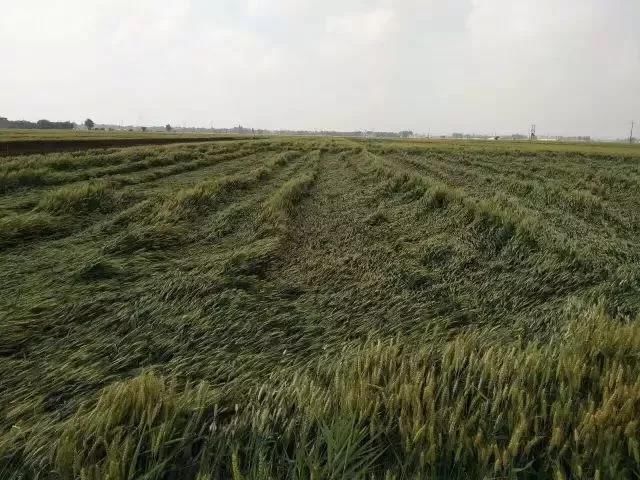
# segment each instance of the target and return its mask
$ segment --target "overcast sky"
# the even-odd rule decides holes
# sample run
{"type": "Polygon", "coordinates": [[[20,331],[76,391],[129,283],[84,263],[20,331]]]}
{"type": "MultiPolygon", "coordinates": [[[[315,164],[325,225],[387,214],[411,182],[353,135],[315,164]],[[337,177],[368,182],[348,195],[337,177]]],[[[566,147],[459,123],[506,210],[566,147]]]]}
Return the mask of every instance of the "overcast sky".
{"type": "Polygon", "coordinates": [[[526,133],[531,123],[537,123],[539,133],[623,137],[632,119],[640,120],[640,0],[102,0],[0,0],[0,115],[15,119],[82,120],[89,116],[99,123],[165,124],[218,127],[237,125],[268,128],[410,130],[433,133],[468,132],[526,133]]]}

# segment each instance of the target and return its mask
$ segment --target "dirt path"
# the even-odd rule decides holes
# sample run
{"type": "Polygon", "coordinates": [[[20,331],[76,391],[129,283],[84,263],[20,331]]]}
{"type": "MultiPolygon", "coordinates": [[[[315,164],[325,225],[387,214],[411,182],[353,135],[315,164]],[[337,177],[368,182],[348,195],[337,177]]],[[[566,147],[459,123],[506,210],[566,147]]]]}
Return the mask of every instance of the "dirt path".
{"type": "Polygon", "coordinates": [[[98,138],[86,139],[73,138],[62,140],[46,140],[42,139],[32,140],[0,141],[0,157],[39,154],[58,152],[80,151],[93,149],[120,148],[145,145],[160,145],[190,143],[203,143],[225,141],[246,140],[247,137],[228,136],[228,137],[207,138],[199,137],[136,138],[112,138],[102,139],[98,138]]]}

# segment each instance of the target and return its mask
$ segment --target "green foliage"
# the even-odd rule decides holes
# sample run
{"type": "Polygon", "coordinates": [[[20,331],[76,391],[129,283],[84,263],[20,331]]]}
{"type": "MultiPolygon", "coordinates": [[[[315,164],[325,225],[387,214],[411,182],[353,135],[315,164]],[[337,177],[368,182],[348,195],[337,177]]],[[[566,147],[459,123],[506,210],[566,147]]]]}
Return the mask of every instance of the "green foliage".
{"type": "Polygon", "coordinates": [[[314,159],[312,165],[312,171],[292,178],[280,186],[273,195],[269,197],[263,205],[262,215],[265,220],[275,225],[280,225],[285,222],[299,203],[308,194],[309,189],[316,179],[318,164],[319,152],[313,152],[314,159]]]}
{"type": "Polygon", "coordinates": [[[121,269],[115,264],[107,259],[100,257],[89,260],[76,271],[75,275],[80,280],[88,281],[105,279],[115,277],[121,273],[121,269]]]}
{"type": "Polygon", "coordinates": [[[635,150],[619,147],[483,143],[393,142],[282,138],[11,157],[0,162],[0,459],[0,478],[79,479],[260,479],[549,478],[604,479],[637,478],[640,471],[640,242],[640,171],[635,150]]]}
{"type": "Polygon", "coordinates": [[[0,174],[0,193],[21,187],[33,186],[46,184],[46,171],[44,168],[38,169],[34,169],[30,169],[7,171],[7,169],[3,169],[0,174]]]}
{"type": "Polygon", "coordinates": [[[32,212],[34,213],[22,214],[18,215],[14,214],[10,214],[0,218],[0,247],[11,245],[19,244],[23,242],[53,234],[65,228],[63,224],[57,219],[48,214],[44,213],[32,212]]]}
{"type": "Polygon", "coordinates": [[[206,471],[215,478],[329,478],[359,478],[393,476],[449,478],[552,474],[559,471],[577,478],[630,478],[639,463],[637,405],[640,400],[637,351],[640,347],[639,324],[621,325],[596,308],[582,313],[549,343],[521,345],[490,330],[473,331],[448,341],[435,332],[425,336],[429,347],[407,348],[401,338],[355,345],[337,358],[320,358],[317,366],[298,375],[275,374],[270,381],[251,389],[240,383],[224,391],[203,384],[184,384],[149,373],[105,387],[91,407],[82,407],[60,425],[51,465],[64,478],[136,478],[140,471],[152,478],[170,478],[179,471],[183,478],[194,478],[206,471]]]}
{"type": "Polygon", "coordinates": [[[49,191],[43,195],[37,205],[37,209],[56,214],[75,214],[86,213],[98,210],[103,211],[108,211],[112,209],[116,201],[113,191],[113,186],[106,182],[102,181],[100,182],[88,182],[84,184],[62,187],[49,191]]]}

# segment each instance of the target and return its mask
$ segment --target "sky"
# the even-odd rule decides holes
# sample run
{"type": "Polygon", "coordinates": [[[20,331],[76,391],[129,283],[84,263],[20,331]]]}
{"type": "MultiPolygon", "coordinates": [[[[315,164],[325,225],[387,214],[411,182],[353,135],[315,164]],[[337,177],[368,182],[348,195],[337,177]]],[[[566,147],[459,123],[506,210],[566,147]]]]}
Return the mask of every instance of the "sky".
{"type": "Polygon", "coordinates": [[[90,116],[95,122],[146,125],[235,126],[275,129],[406,130],[423,133],[526,133],[534,122],[539,134],[620,137],[628,135],[631,119],[640,122],[640,0],[99,0],[0,0],[0,116],[16,119],[82,120],[90,116]]]}

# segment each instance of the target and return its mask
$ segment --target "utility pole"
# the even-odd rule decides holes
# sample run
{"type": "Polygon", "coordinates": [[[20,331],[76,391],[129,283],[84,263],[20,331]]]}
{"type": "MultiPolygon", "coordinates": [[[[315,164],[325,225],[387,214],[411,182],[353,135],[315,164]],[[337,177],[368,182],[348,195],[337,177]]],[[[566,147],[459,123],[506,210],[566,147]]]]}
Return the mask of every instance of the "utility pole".
{"type": "Polygon", "coordinates": [[[630,133],[629,142],[631,145],[633,142],[633,137],[634,121],[632,121],[631,124],[631,129],[630,133]]]}

